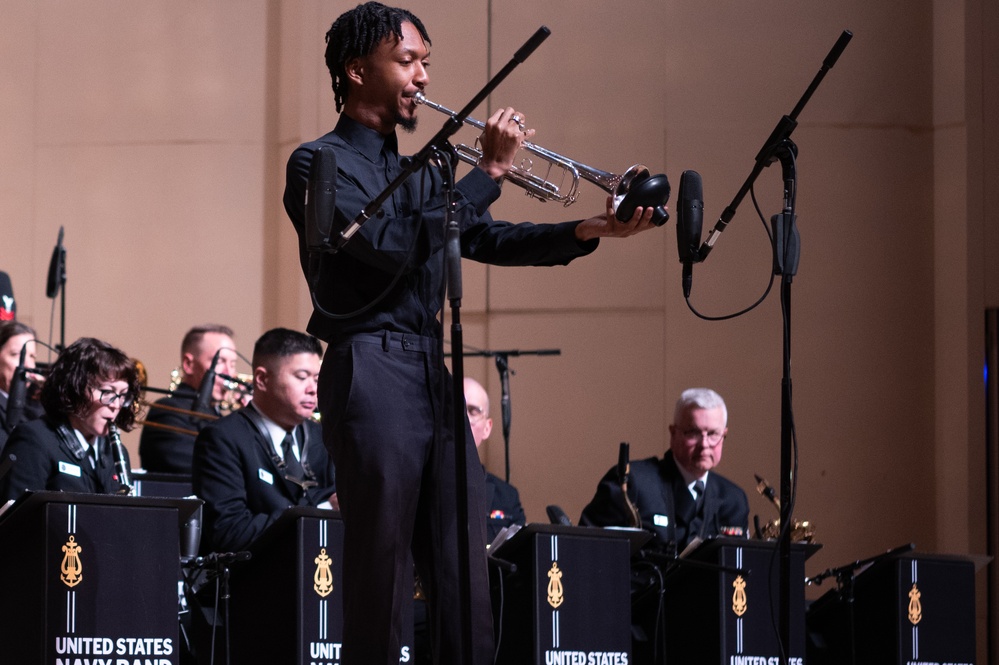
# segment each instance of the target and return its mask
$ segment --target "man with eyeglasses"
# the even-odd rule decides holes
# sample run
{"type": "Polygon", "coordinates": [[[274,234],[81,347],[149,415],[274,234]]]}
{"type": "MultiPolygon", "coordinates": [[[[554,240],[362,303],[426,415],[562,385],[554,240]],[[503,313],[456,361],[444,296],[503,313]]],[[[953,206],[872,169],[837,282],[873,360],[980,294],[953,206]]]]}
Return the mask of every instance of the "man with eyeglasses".
{"type": "Polygon", "coordinates": [[[265,333],[256,341],[253,354],[253,398],[249,405],[208,425],[199,433],[194,446],[193,483],[195,494],[205,502],[202,547],[204,551],[230,552],[248,549],[269,525],[288,508],[294,506],[337,508],[334,466],[323,444],[320,425],[311,419],[317,404],[317,384],[322,354],[320,343],[313,336],[277,327],[265,333]]]}
{"type": "MultiPolygon", "coordinates": [[[[721,395],[707,388],[691,388],[683,392],[676,404],[673,423],[670,427],[670,448],[662,458],[648,458],[631,463],[627,497],[637,509],[642,527],[653,532],[655,536],[652,546],[679,552],[695,537],[705,538],[720,535],[747,536],[749,508],[745,491],[713,470],[721,460],[724,441],[727,434],[727,409],[721,395]]],[[[579,524],[587,526],[629,526],[630,509],[624,496],[615,466],[599,482],[595,496],[582,513],[579,524]]]]}
{"type": "MultiPolygon", "coordinates": [[[[526,516],[520,500],[519,493],[515,487],[491,473],[486,472],[485,505],[487,512],[487,542],[490,543],[503,528],[515,524],[522,525],[526,524],[526,516]]],[[[489,414],[490,410],[489,397],[482,385],[472,378],[465,377],[463,386],[467,413],[474,442],[477,450],[481,446],[482,442],[488,438],[492,430],[493,421],[489,414]]]]}
{"type": "MultiPolygon", "coordinates": [[[[134,401],[140,387],[135,364],[120,350],[103,341],[91,338],[81,338],[67,347],[53,364],[41,392],[40,401],[46,413],[42,418],[21,423],[15,428],[3,453],[15,454],[16,462],[0,484],[0,496],[4,500],[15,499],[26,490],[46,490],[106,494],[115,494],[123,487],[116,474],[112,448],[108,439],[110,421],[123,431],[129,431],[135,423],[134,401]]],[[[130,464],[125,450],[125,465],[130,464]]]]}

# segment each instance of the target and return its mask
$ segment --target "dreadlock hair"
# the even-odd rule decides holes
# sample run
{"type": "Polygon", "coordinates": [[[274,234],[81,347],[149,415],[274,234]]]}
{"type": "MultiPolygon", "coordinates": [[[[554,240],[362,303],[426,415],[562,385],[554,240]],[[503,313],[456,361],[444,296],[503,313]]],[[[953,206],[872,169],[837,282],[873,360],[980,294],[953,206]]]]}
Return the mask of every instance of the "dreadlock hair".
{"type": "Polygon", "coordinates": [[[403,22],[410,22],[416,27],[424,41],[430,46],[431,41],[422,22],[408,10],[386,6],[378,2],[371,1],[360,5],[346,12],[336,19],[326,34],[326,43],[325,60],[331,76],[337,113],[341,111],[347,98],[349,90],[345,66],[348,61],[368,55],[375,50],[382,40],[392,35],[401,40],[403,38],[401,26],[403,22]]]}

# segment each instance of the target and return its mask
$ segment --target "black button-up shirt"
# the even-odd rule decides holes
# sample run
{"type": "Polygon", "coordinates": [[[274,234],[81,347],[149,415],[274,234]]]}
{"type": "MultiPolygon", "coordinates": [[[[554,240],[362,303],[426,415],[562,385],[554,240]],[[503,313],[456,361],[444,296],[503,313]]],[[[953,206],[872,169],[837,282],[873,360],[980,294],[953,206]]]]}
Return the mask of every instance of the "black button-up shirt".
{"type": "MultiPolygon", "coordinates": [[[[383,206],[384,216],[374,216],[364,224],[339,253],[322,257],[315,296],[325,310],[340,314],[364,308],[388,289],[388,294],[374,307],[348,319],[332,319],[315,310],[307,331],[329,343],[359,332],[389,331],[438,337],[442,334],[436,317],[443,304],[443,261],[445,205],[440,174],[435,167],[411,176],[383,206]]],[[[305,193],[313,153],[324,144],[336,149],[337,169],[335,229],[342,230],[401,172],[396,133],[384,136],[342,114],[335,129],[321,138],[301,145],[289,158],[284,205],[299,235],[301,263],[308,279],[308,259],[305,241],[305,193]]],[[[573,235],[577,221],[558,224],[507,223],[493,220],[487,208],[500,194],[499,186],[480,169],[474,168],[456,184],[456,218],[460,224],[462,256],[494,265],[562,265],[595,249],[598,241],[579,242],[573,235]]]]}

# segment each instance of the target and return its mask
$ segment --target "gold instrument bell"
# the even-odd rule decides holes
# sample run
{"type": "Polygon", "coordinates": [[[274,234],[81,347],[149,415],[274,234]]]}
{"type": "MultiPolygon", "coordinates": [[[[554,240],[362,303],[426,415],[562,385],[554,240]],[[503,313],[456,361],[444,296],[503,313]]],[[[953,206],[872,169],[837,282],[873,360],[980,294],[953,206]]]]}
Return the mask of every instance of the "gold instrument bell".
{"type": "MultiPolygon", "coordinates": [[[[247,397],[252,396],[253,378],[251,374],[239,373],[233,377],[222,379],[226,390],[221,401],[218,406],[222,415],[226,415],[243,407],[247,397]]],[[[172,393],[179,387],[182,381],[182,373],[180,368],[175,368],[171,371],[169,389],[172,393]]]]}
{"type": "MultiPolygon", "coordinates": [[[[778,512],[778,518],[770,521],[759,530],[761,538],[769,540],[775,540],[779,538],[781,529],[780,508],[780,500],[771,486],[760,475],[755,475],[757,482],[757,491],[774,505],[778,512]]],[[[813,543],[815,535],[814,524],[807,520],[793,520],[790,536],[791,542],[813,543]]]]}

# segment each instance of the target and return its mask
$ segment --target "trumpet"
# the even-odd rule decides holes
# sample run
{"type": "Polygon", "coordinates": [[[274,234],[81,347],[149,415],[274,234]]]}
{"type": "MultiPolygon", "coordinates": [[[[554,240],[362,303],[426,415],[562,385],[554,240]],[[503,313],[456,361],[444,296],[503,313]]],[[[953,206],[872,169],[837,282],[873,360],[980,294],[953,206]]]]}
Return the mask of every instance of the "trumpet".
{"type": "MultiPolygon", "coordinates": [[[[617,216],[620,221],[627,221],[637,206],[651,206],[657,208],[653,221],[658,227],[669,219],[664,207],[671,191],[668,180],[664,174],[653,176],[645,165],[635,164],[620,175],[596,169],[529,142],[525,141],[522,145],[523,149],[549,164],[544,176],[533,173],[533,161],[528,158],[510,168],[504,178],[526,190],[527,195],[543,202],[558,201],[567,207],[577,200],[580,179],[588,180],[613,196],[615,212],[622,210],[617,216]],[[557,182],[551,180],[555,169],[561,170],[561,178],[555,170],[557,182]],[[568,190],[563,192],[568,177],[568,190]]],[[[459,159],[474,166],[482,158],[482,150],[463,144],[453,146],[459,159]]],[[[454,118],[458,113],[428,99],[422,91],[414,95],[415,101],[454,118]]],[[[481,130],[485,129],[485,123],[466,116],[464,123],[481,130]]]]}

